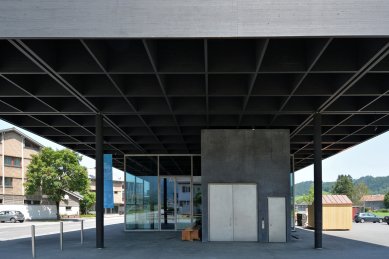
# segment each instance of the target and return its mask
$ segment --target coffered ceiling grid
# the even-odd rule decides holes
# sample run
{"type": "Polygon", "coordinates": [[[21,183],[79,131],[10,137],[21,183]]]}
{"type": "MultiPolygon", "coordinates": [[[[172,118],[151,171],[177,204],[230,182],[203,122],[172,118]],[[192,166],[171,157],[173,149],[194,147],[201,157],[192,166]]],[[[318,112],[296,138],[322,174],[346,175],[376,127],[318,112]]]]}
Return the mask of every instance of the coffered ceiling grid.
{"type": "Polygon", "coordinates": [[[89,156],[94,158],[94,124],[96,112],[104,116],[104,149],[113,154],[115,166],[122,168],[124,154],[151,153],[178,154],[197,154],[201,152],[200,139],[201,129],[226,128],[237,129],[283,128],[291,131],[291,152],[294,156],[297,170],[313,163],[313,152],[313,113],[318,112],[323,113],[323,157],[328,157],[389,130],[389,38],[261,38],[257,39],[28,39],[0,40],[0,118],[89,156]]]}

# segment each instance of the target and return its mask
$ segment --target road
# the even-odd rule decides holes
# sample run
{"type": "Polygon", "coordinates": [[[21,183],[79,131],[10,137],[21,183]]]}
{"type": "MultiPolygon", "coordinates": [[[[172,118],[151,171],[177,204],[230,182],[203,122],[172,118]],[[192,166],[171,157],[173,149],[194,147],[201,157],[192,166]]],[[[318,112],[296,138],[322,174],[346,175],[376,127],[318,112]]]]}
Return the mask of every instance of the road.
{"type": "MultiPolygon", "coordinates": [[[[14,240],[22,238],[31,237],[31,225],[35,225],[36,236],[40,236],[54,234],[59,233],[60,225],[59,221],[27,221],[23,223],[0,223],[0,241],[14,240]]],[[[64,220],[64,232],[80,231],[81,223],[79,220],[64,220]]],[[[104,221],[104,225],[123,224],[124,218],[122,215],[118,216],[110,216],[105,217],[104,221]]],[[[84,229],[88,229],[95,228],[95,218],[88,218],[84,220],[84,229]]]]}
{"type": "MultiPolygon", "coordinates": [[[[335,237],[363,242],[389,247],[389,238],[388,240],[389,232],[389,225],[386,223],[357,223],[353,222],[351,231],[323,231],[323,234],[335,237]]],[[[309,230],[305,230],[313,232],[313,230],[309,230]]]]}

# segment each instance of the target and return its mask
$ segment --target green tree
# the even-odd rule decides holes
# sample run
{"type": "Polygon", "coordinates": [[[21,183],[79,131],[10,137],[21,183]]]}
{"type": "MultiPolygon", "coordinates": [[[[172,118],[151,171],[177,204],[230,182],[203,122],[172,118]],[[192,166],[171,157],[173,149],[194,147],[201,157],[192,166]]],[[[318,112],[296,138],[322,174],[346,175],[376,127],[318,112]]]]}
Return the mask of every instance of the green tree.
{"type": "Polygon", "coordinates": [[[309,193],[302,196],[302,201],[308,204],[312,204],[314,200],[314,187],[315,186],[311,185],[309,191],[309,193]]]}
{"type": "Polygon", "coordinates": [[[388,208],[389,210],[389,192],[385,194],[384,198],[384,202],[385,208],[388,208]]]}
{"type": "Polygon", "coordinates": [[[96,195],[94,192],[90,192],[89,190],[82,194],[83,196],[83,200],[80,201],[80,209],[82,214],[87,214],[90,209],[92,208],[96,201],[96,195]]]}
{"type": "Polygon", "coordinates": [[[358,184],[354,184],[353,189],[353,193],[351,197],[349,198],[352,200],[353,204],[358,205],[363,205],[363,203],[361,200],[362,196],[367,195],[369,192],[369,190],[366,184],[364,183],[356,183],[358,184]]]}
{"type": "Polygon", "coordinates": [[[59,150],[57,151],[50,148],[43,148],[39,154],[32,156],[32,160],[27,169],[27,181],[25,184],[26,195],[33,195],[38,192],[48,195],[49,200],[55,202],[57,210],[57,219],[60,219],[59,210],[59,204],[65,194],[64,190],[75,192],[85,193],[89,187],[89,182],[86,168],[80,165],[81,156],[68,149],[59,150]]]}
{"type": "Polygon", "coordinates": [[[350,199],[353,195],[354,189],[353,180],[351,176],[349,175],[339,175],[332,189],[332,193],[334,194],[338,194],[347,195],[350,199]]]}

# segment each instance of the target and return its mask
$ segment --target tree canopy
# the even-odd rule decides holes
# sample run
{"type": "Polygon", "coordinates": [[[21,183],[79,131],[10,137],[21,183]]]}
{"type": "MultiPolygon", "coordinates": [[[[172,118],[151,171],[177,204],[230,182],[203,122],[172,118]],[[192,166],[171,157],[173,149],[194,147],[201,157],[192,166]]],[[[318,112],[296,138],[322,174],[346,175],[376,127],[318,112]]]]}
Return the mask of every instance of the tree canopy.
{"type": "Polygon", "coordinates": [[[90,192],[89,190],[81,194],[83,194],[83,199],[80,203],[80,210],[82,214],[87,214],[91,208],[92,208],[96,201],[96,193],[92,192],[90,192]]]}
{"type": "Polygon", "coordinates": [[[25,184],[26,195],[33,195],[38,192],[48,195],[48,199],[55,202],[57,207],[57,217],[59,220],[59,202],[64,199],[65,191],[85,193],[89,188],[89,182],[86,168],[80,165],[81,156],[74,152],[68,149],[58,150],[54,150],[51,148],[43,148],[38,154],[32,156],[32,160],[27,169],[27,181],[25,184]]]}
{"type": "Polygon", "coordinates": [[[361,198],[369,193],[369,189],[365,183],[354,183],[353,189],[353,193],[351,197],[348,197],[352,200],[353,204],[358,205],[363,205],[363,203],[361,200],[361,198]]]}
{"type": "Polygon", "coordinates": [[[341,194],[346,195],[351,199],[353,195],[354,191],[353,179],[352,178],[350,175],[338,175],[338,177],[333,187],[331,192],[334,194],[341,194]]]}
{"type": "Polygon", "coordinates": [[[385,208],[388,208],[389,210],[389,192],[385,194],[384,198],[384,202],[385,208]]]}
{"type": "Polygon", "coordinates": [[[312,204],[314,200],[314,187],[315,186],[311,185],[309,191],[310,192],[302,197],[302,201],[306,203],[307,204],[312,204]]]}

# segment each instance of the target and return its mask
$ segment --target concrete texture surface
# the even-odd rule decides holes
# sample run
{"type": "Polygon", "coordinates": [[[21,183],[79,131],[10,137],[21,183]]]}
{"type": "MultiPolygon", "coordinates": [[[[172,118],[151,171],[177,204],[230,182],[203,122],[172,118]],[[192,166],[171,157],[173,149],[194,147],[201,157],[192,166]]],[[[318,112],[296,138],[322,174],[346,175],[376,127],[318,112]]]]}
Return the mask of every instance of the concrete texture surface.
{"type": "MultiPolygon", "coordinates": [[[[286,205],[286,215],[290,215],[290,208],[289,204],[290,198],[290,154],[289,131],[281,129],[234,130],[221,129],[219,130],[203,130],[201,139],[202,193],[203,219],[202,217],[203,238],[206,242],[208,235],[208,183],[253,183],[257,184],[258,216],[258,240],[262,242],[268,242],[268,212],[267,197],[285,197],[286,205]],[[264,220],[264,227],[262,230],[262,220],[264,220]]],[[[290,221],[285,219],[288,231],[290,228],[290,221]]],[[[287,237],[291,236],[287,231],[287,237]]]]}
{"type": "Polygon", "coordinates": [[[183,0],[119,0],[115,1],[99,0],[68,1],[54,0],[2,0],[0,7],[0,37],[30,37],[34,38],[47,37],[61,38],[66,37],[90,37],[94,38],[105,37],[157,38],[162,37],[252,37],[319,36],[380,36],[389,34],[389,2],[385,0],[301,0],[297,1],[283,0],[183,0]]]}
{"type": "MultiPolygon", "coordinates": [[[[295,237],[288,243],[271,243],[243,242],[192,242],[180,240],[180,232],[123,232],[123,224],[105,226],[106,242],[106,249],[95,249],[95,233],[94,229],[87,230],[85,234],[85,242],[82,247],[79,242],[79,232],[64,233],[64,251],[59,251],[59,235],[52,235],[37,237],[36,258],[154,258],[270,258],[297,258],[301,259],[310,258],[329,258],[333,259],[340,258],[386,258],[389,250],[389,240],[386,246],[382,246],[373,244],[325,234],[323,238],[323,250],[313,250],[313,232],[300,229],[292,233],[295,237]]],[[[31,258],[31,246],[30,239],[20,239],[0,242],[0,252],[1,258],[31,258]]],[[[389,231],[388,226],[380,225],[384,230],[389,231]]]]}

